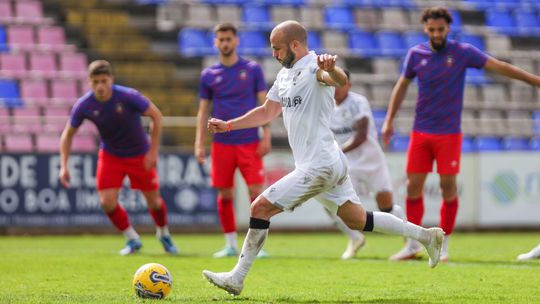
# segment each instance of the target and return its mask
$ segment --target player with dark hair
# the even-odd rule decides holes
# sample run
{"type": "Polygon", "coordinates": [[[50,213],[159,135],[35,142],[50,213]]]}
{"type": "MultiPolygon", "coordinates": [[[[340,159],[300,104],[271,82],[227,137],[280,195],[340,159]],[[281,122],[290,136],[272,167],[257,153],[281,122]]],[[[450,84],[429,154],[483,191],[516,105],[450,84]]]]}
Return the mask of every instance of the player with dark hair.
{"type": "MultiPolygon", "coordinates": [[[[256,62],[247,60],[238,56],[236,50],[239,43],[236,26],[228,23],[216,25],[214,43],[219,52],[219,62],[203,71],[200,78],[200,98],[197,119],[197,126],[194,153],[200,163],[205,163],[205,154],[206,126],[209,115],[216,118],[226,120],[242,115],[264,102],[267,88],[261,67],[256,62]]],[[[211,176],[212,186],[218,190],[217,208],[226,244],[223,249],[215,253],[214,257],[218,258],[238,255],[236,227],[233,196],[235,171],[238,167],[246,182],[251,202],[262,192],[265,177],[262,158],[271,150],[270,127],[264,125],[262,139],[259,138],[259,132],[257,128],[251,128],[243,130],[236,130],[223,134],[214,134],[211,150],[211,176]]],[[[266,256],[265,252],[261,251],[260,257],[266,256]]]]}
{"type": "Polygon", "coordinates": [[[203,276],[214,285],[234,295],[240,294],[243,288],[243,283],[254,261],[255,257],[262,247],[267,237],[271,217],[284,211],[291,211],[311,198],[316,199],[333,213],[338,215],[349,228],[357,230],[374,231],[405,236],[418,240],[425,245],[430,257],[429,264],[433,268],[438,264],[443,235],[441,228],[426,229],[402,220],[389,213],[381,212],[367,212],[362,206],[349,177],[346,157],[339,148],[329,127],[334,101],[334,87],[346,85],[346,76],[342,69],[336,66],[337,56],[327,54],[319,55],[309,51],[307,45],[307,33],[304,27],[296,21],[286,21],[276,26],[271,33],[270,38],[273,55],[283,67],[277,76],[264,104],[237,118],[226,121],[213,118],[208,121],[208,127],[211,132],[226,134],[232,130],[249,128],[268,123],[282,113],[284,122],[295,161],[295,169],[265,190],[252,204],[250,224],[237,265],[229,272],[215,273],[207,270],[203,270],[203,276]]]}
{"type": "Polygon", "coordinates": [[[131,188],[140,190],[145,198],[151,215],[157,227],[157,236],[167,253],[175,254],[179,251],[172,242],[167,223],[167,209],[159,191],[159,182],[156,168],[161,130],[161,112],[151,101],[132,88],[115,85],[111,65],[106,60],[96,60],[89,65],[88,74],[91,90],[79,99],[73,107],[70,120],[62,133],[60,147],[61,166],[59,176],[62,186],[70,187],[70,176],[68,162],[73,137],[85,119],[95,124],[101,136],[101,142],[96,173],[97,185],[101,206],[115,227],[122,232],[127,240],[126,247],[119,252],[124,255],[136,253],[143,246],[139,236],[131,225],[126,211],[118,201],[118,196],[125,176],[129,176],[131,188]],[[149,141],[141,122],[141,116],[149,116],[152,121],[151,141],[149,141]]]}
{"type": "MultiPolygon", "coordinates": [[[[409,50],[405,59],[403,71],[393,90],[382,132],[383,140],[388,143],[393,133],[393,120],[406,94],[407,88],[413,78],[417,78],[419,92],[413,129],[407,155],[407,191],[406,208],[407,220],[420,226],[424,212],[423,187],[428,173],[432,171],[433,162],[436,161],[442,195],[440,226],[446,233],[440,260],[448,261],[448,240],[453,231],[458,208],[458,199],[456,179],[460,166],[462,135],[460,126],[463,103],[465,74],[467,68],[482,68],[508,77],[526,82],[535,86],[540,86],[540,78],[517,67],[489,56],[468,43],[462,43],[448,39],[452,17],[447,8],[435,7],[424,9],[421,20],[429,41],[416,45],[409,50]]],[[[423,249],[416,241],[409,240],[403,249],[392,257],[393,261],[413,258],[423,249]]]]}

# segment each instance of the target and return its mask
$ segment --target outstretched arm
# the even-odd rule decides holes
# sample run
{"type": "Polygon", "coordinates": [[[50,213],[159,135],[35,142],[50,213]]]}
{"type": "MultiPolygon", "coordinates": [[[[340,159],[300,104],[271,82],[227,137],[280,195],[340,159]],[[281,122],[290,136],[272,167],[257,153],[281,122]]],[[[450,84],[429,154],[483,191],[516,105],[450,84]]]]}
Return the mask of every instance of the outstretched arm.
{"type": "MultiPolygon", "coordinates": [[[[271,143],[271,135],[270,124],[266,124],[262,126],[262,128],[263,132],[261,140],[259,143],[257,150],[258,155],[262,157],[270,152],[272,146],[271,143]]],[[[257,96],[258,104],[263,106],[266,101],[266,90],[264,91],[258,91],[257,96]]]]}
{"type": "Polygon", "coordinates": [[[206,130],[206,126],[210,112],[210,101],[207,99],[200,99],[198,113],[197,115],[196,134],[194,149],[195,156],[197,160],[201,164],[205,162],[205,152],[206,130]]]}
{"type": "Polygon", "coordinates": [[[342,152],[346,153],[356,148],[366,141],[367,137],[369,124],[369,120],[368,117],[362,117],[362,118],[356,121],[355,124],[356,132],[353,137],[348,140],[342,147],[342,152]]]}
{"type": "Polygon", "coordinates": [[[499,60],[493,57],[489,57],[485,64],[484,68],[488,70],[514,79],[523,81],[535,86],[540,87],[540,77],[536,75],[530,73],[518,67],[508,63],[499,60]]]}
{"type": "Polygon", "coordinates": [[[267,124],[281,113],[281,103],[273,101],[267,99],[264,104],[251,110],[242,116],[228,121],[223,121],[219,119],[213,118],[208,121],[208,128],[211,133],[218,133],[227,132],[233,130],[251,128],[261,126],[267,124]]]}
{"type": "Polygon", "coordinates": [[[148,109],[142,115],[150,117],[152,121],[151,140],[151,144],[150,149],[145,158],[145,167],[147,170],[156,166],[157,162],[159,146],[160,146],[160,140],[162,128],[162,115],[160,111],[154,103],[150,102],[148,109]]]}
{"type": "Polygon", "coordinates": [[[409,83],[410,85],[411,79],[401,76],[398,81],[394,87],[392,92],[391,97],[387,111],[386,117],[381,130],[382,138],[384,143],[388,144],[393,134],[393,121],[397,112],[399,109],[405,97],[407,90],[409,83]]]}
{"type": "Polygon", "coordinates": [[[64,187],[69,188],[70,186],[70,176],[68,168],[68,160],[70,155],[73,137],[78,129],[71,127],[71,125],[69,121],[62,133],[60,141],[60,169],[59,178],[61,183],[64,187]]]}

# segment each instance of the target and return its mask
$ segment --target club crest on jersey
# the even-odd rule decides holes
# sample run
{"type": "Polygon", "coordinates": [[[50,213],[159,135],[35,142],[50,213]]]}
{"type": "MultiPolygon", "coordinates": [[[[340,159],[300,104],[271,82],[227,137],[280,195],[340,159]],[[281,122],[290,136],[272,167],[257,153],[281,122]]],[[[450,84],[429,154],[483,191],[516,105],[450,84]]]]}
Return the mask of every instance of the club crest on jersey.
{"type": "Polygon", "coordinates": [[[99,110],[95,110],[92,112],[93,116],[97,117],[99,114],[99,110]]]}
{"type": "Polygon", "coordinates": [[[427,59],[422,59],[420,63],[423,67],[424,66],[427,65],[427,61],[428,63],[427,59]]]}
{"type": "Polygon", "coordinates": [[[453,56],[447,56],[446,61],[446,66],[449,67],[453,66],[454,62],[454,60],[453,56]]]}
{"type": "Polygon", "coordinates": [[[240,70],[239,73],[239,79],[242,80],[246,80],[247,78],[247,71],[245,70],[240,70]]]}
{"type": "Polygon", "coordinates": [[[123,108],[122,104],[117,104],[116,107],[116,111],[118,114],[122,114],[123,112],[123,108]]]}

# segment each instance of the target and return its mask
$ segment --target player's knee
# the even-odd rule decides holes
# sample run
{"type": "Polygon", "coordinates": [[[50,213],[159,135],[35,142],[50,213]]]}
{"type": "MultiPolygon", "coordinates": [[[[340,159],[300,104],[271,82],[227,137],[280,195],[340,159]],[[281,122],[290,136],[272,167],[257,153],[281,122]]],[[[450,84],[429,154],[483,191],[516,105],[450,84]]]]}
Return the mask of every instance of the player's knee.
{"type": "Polygon", "coordinates": [[[106,199],[101,199],[100,202],[101,208],[107,213],[113,211],[116,207],[117,203],[116,200],[106,199]]]}
{"type": "Polygon", "coordinates": [[[231,188],[218,188],[218,195],[222,198],[228,200],[233,198],[233,189],[231,188]]]}
{"type": "Polygon", "coordinates": [[[442,181],[440,182],[440,186],[443,196],[447,197],[452,196],[454,196],[457,192],[457,186],[455,182],[456,181],[449,180],[451,181],[442,181]]]}
{"type": "Polygon", "coordinates": [[[274,213],[274,209],[277,208],[265,199],[260,197],[259,198],[255,200],[253,204],[251,206],[251,217],[262,219],[269,219],[274,213]]]}

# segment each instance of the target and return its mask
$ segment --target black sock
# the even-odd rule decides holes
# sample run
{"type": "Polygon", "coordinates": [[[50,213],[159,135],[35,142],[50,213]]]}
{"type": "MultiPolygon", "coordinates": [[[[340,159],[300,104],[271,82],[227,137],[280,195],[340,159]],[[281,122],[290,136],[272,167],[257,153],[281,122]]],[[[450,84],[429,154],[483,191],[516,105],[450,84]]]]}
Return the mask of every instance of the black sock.
{"type": "Polygon", "coordinates": [[[363,231],[373,231],[374,226],[373,213],[374,212],[368,211],[366,213],[366,222],[363,231]]]}
{"type": "Polygon", "coordinates": [[[250,217],[250,221],[249,228],[258,229],[267,229],[269,228],[270,222],[266,220],[250,217]]]}

